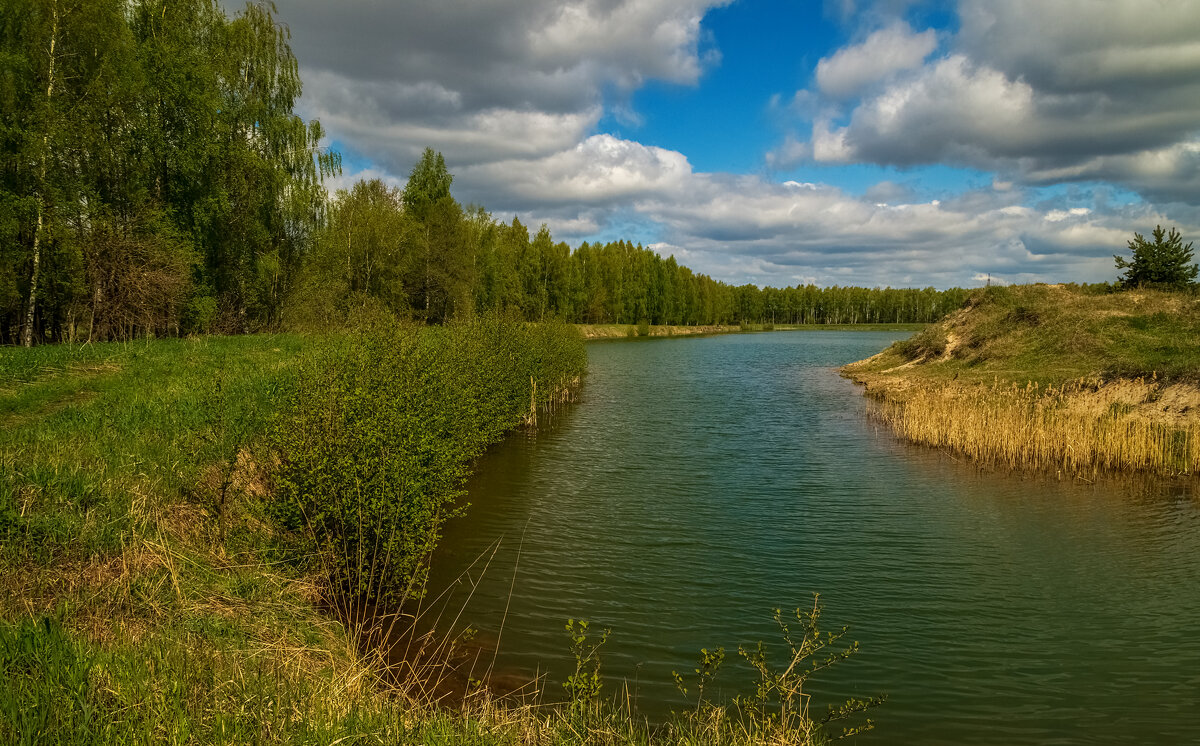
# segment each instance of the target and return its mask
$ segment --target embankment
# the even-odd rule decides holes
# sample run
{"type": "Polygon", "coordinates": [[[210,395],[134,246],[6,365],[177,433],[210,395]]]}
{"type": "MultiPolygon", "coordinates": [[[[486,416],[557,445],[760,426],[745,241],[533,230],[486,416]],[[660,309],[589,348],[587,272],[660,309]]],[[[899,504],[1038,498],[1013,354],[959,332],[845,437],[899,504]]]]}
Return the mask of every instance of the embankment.
{"type": "Polygon", "coordinates": [[[565,398],[587,363],[581,339],[569,326],[484,321],[445,327],[392,327],[324,337],[242,336],[0,350],[0,743],[80,744],[221,743],[461,743],[512,743],[520,718],[479,723],[473,715],[434,712],[423,702],[381,686],[378,666],[362,652],[355,628],[358,598],[388,599],[419,581],[421,559],[433,542],[475,456],[504,433],[565,398]]]}
{"type": "Polygon", "coordinates": [[[976,291],[963,309],[873,357],[844,367],[842,374],[863,385],[877,416],[907,440],[967,456],[985,465],[1056,470],[1080,476],[1105,471],[1200,475],[1200,301],[1194,295],[1149,291],[1091,294],[1072,287],[1036,285],[976,291]]]}
{"type": "MultiPolygon", "coordinates": [[[[219,337],[0,350],[0,744],[403,744],[505,746],[516,744],[751,744],[824,742],[824,734],[871,727],[809,718],[804,680],[839,637],[818,631],[819,605],[796,611],[799,651],[784,670],[762,663],[758,695],[731,709],[698,695],[695,707],[654,729],[602,687],[599,650],[607,634],[572,621],[562,642],[577,658],[576,674],[528,702],[497,701],[481,682],[470,680],[463,701],[448,706],[437,693],[459,638],[438,640],[419,677],[387,669],[378,614],[420,594],[422,566],[478,454],[498,437],[568,398],[587,361],[581,336],[567,325],[483,321],[428,328],[379,324],[352,334],[219,337]]],[[[878,701],[849,700],[834,715],[858,715],[878,701]]],[[[721,661],[706,653],[701,683],[721,661]]]]}
{"type": "Polygon", "coordinates": [[[920,331],[928,325],[921,323],[871,323],[849,324],[767,324],[726,325],[639,325],[617,324],[574,324],[585,339],[609,339],[645,336],[656,337],[691,336],[768,331],[920,331]]]}
{"type": "Polygon", "coordinates": [[[643,326],[624,324],[575,324],[585,339],[604,339],[643,336],[687,336],[728,333],[741,331],[740,326],[724,325],[699,325],[695,326],[679,325],[655,325],[643,326]]]}

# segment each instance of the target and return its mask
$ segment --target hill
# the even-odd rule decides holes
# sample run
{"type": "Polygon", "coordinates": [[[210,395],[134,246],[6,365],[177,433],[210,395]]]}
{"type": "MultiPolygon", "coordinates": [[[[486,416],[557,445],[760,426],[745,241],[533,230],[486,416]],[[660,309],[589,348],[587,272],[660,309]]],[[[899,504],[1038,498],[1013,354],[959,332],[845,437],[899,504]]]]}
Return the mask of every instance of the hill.
{"type": "Polygon", "coordinates": [[[1109,470],[1188,474],[1200,473],[1200,300],[1195,295],[1149,291],[1102,293],[1069,286],[1034,285],[983,289],[972,295],[961,310],[873,357],[844,367],[843,374],[866,387],[866,393],[879,403],[877,414],[901,435],[913,441],[962,453],[987,464],[1041,468],[1051,467],[1079,473],[1109,470]]]}

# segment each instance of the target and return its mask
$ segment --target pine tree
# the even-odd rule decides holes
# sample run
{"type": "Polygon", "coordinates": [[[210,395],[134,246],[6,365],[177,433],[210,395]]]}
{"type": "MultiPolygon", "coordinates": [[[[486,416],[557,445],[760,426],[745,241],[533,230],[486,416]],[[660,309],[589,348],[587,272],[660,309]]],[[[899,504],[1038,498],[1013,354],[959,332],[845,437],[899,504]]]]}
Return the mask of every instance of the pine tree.
{"type": "Polygon", "coordinates": [[[1169,289],[1183,289],[1195,283],[1198,272],[1197,264],[1192,263],[1193,243],[1183,244],[1181,236],[1173,226],[1168,233],[1161,226],[1157,226],[1152,233],[1153,242],[1147,241],[1141,234],[1135,233],[1134,238],[1127,243],[1133,258],[1129,260],[1114,254],[1117,269],[1126,271],[1120,281],[1123,287],[1157,287],[1169,289]]]}

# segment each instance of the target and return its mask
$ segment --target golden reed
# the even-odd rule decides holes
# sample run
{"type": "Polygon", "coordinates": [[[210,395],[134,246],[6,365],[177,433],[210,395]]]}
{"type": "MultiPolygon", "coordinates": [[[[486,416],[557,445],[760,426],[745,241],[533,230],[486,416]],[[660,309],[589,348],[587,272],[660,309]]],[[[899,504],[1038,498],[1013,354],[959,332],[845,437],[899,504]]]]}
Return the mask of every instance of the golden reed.
{"type": "Polygon", "coordinates": [[[1075,406],[1088,384],[1078,382],[1058,388],[1041,388],[1037,386],[921,387],[907,391],[904,396],[875,399],[871,412],[906,440],[962,454],[988,466],[1037,469],[1056,468],[1076,474],[1100,471],[1136,471],[1170,475],[1200,475],[1200,422],[1193,420],[1181,423],[1160,422],[1129,414],[1133,407],[1114,405],[1098,412],[1075,406]]]}

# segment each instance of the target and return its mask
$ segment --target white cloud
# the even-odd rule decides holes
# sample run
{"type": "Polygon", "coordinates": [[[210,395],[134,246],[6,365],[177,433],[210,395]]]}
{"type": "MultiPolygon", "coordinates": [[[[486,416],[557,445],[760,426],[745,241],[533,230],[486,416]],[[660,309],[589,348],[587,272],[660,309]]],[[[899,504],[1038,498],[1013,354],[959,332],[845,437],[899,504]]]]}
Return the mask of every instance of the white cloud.
{"type": "Polygon", "coordinates": [[[1200,215],[1173,213],[1170,218],[1144,205],[1122,206],[1101,211],[1068,204],[1033,207],[1019,203],[1025,196],[1019,188],[977,190],[943,200],[918,201],[903,185],[884,181],[860,198],[826,185],[797,182],[774,183],[763,177],[695,172],[682,154],[601,134],[560,153],[535,160],[490,164],[466,170],[459,177],[471,189],[504,195],[498,214],[518,213],[546,221],[559,238],[585,235],[616,225],[641,224],[662,238],[652,246],[695,269],[732,282],[783,285],[812,281],[822,284],[974,286],[976,275],[989,273],[1013,282],[1042,281],[1100,281],[1116,277],[1111,255],[1121,249],[1133,229],[1143,230],[1158,222],[1180,224],[1187,234],[1200,215]]]}
{"type": "Polygon", "coordinates": [[[511,160],[471,166],[461,170],[460,177],[466,188],[486,192],[504,191],[507,199],[520,203],[552,205],[564,203],[598,205],[627,201],[658,192],[673,192],[680,189],[692,172],[686,157],[680,153],[616,138],[610,135],[594,135],[571,148],[534,160],[511,160]]]}
{"type": "Polygon", "coordinates": [[[857,94],[869,85],[888,78],[896,72],[917,67],[933,52],[937,45],[936,33],[930,29],[916,34],[907,24],[900,22],[870,34],[862,43],[840,49],[833,56],[822,59],[818,62],[815,75],[818,88],[824,94],[840,98],[857,94]]]}
{"type": "Polygon", "coordinates": [[[846,47],[819,63],[815,82],[826,104],[837,104],[850,94],[862,94],[845,117],[830,117],[819,102],[806,105],[812,114],[811,158],[834,163],[866,162],[900,166],[943,163],[996,171],[1002,180],[1035,183],[1108,179],[1156,200],[1200,202],[1200,4],[1191,0],[959,0],[960,30],[947,41],[948,53],[925,61],[919,35],[902,25],[875,32],[862,43],[846,47]],[[873,60],[879,60],[879,78],[873,77],[873,60]]]}
{"type": "Polygon", "coordinates": [[[772,168],[786,168],[811,158],[812,148],[810,144],[800,140],[789,134],[782,145],[766,154],[766,164],[772,168]]]}
{"type": "Polygon", "coordinates": [[[281,18],[288,22],[306,86],[301,105],[306,115],[319,118],[340,142],[399,172],[405,172],[426,145],[444,152],[454,165],[472,165],[515,158],[537,158],[571,147],[592,132],[607,106],[632,123],[638,115],[628,107],[628,96],[648,79],[694,85],[715,54],[704,48],[700,22],[707,10],[730,0],[488,0],[442,0],[415,8],[409,3],[381,3],[374,0],[277,0],[281,18]]]}
{"type": "Polygon", "coordinates": [[[1046,137],[1044,131],[1031,129],[1035,117],[1032,90],[1026,83],[1011,81],[997,71],[973,65],[964,55],[956,54],[940,60],[905,81],[897,83],[857,106],[847,126],[830,129],[824,122],[813,129],[814,158],[842,162],[868,160],[901,166],[944,160],[975,161],[986,159],[991,152],[1014,156],[1024,153],[1034,139],[1046,137]],[[836,143],[819,149],[818,143],[836,143]]]}
{"type": "Polygon", "coordinates": [[[1200,205],[1200,70],[1193,63],[1198,30],[1192,4],[1128,0],[1114,24],[1082,0],[989,2],[962,0],[961,30],[936,57],[937,35],[885,20],[907,0],[880,0],[869,13],[872,33],[820,62],[813,88],[772,107],[776,116],[801,116],[812,125],[812,137],[787,139],[768,158],[777,169],[810,159],[832,163],[863,161],[900,165],[946,162],[999,170],[990,188],[924,201],[901,183],[877,183],[861,198],[829,186],[800,180],[778,184],[763,176],[695,172],[685,154],[595,132],[606,113],[636,121],[629,94],[649,79],[694,85],[716,52],[705,47],[700,20],[723,0],[446,0],[421,6],[373,1],[278,0],[303,68],[305,114],[319,117],[336,140],[375,160],[379,169],[341,177],[340,185],[354,178],[405,174],[426,145],[446,153],[460,200],[485,205],[504,221],[516,214],[533,229],[545,221],[560,241],[604,234],[646,240],[698,271],[732,282],[968,286],[989,273],[1008,281],[1112,279],[1112,254],[1121,250],[1131,231],[1172,223],[1191,235],[1200,227],[1200,208],[1107,204],[1098,198],[1087,213],[1069,197],[1036,206],[1027,205],[1028,185],[1105,178],[1171,201],[1192,194],[1200,205]],[[1121,36],[1127,7],[1150,19],[1146,26],[1121,36]],[[1077,14],[1070,24],[1057,17],[1063,7],[1077,14]]]}

